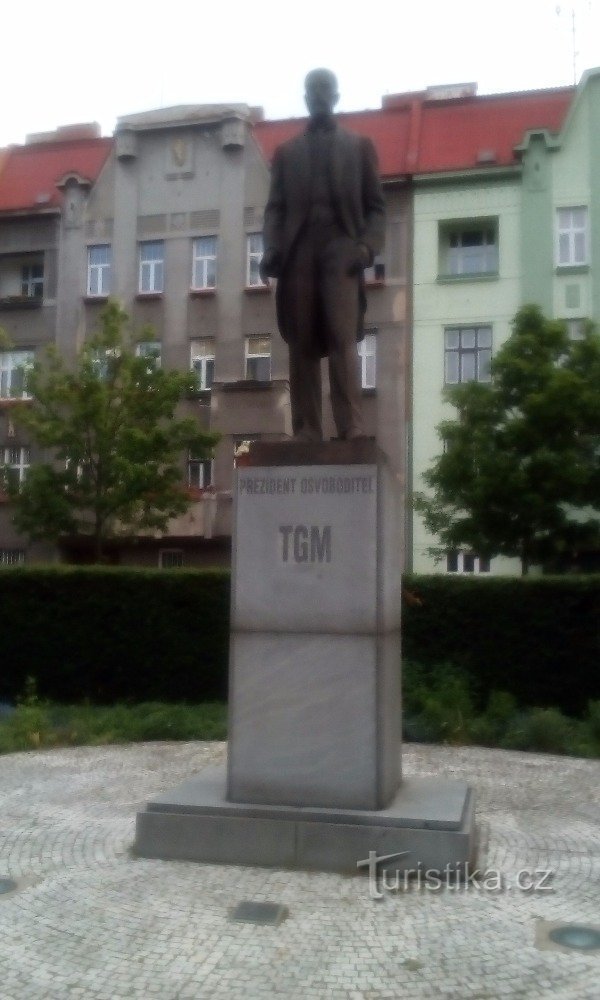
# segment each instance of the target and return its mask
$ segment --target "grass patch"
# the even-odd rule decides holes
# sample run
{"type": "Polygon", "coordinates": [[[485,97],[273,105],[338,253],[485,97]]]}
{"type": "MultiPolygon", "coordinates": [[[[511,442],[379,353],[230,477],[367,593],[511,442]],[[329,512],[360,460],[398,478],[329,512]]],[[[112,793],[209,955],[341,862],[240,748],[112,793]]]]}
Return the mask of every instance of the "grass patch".
{"type": "Polygon", "coordinates": [[[153,702],[132,705],[120,704],[110,707],[83,705],[63,705],[40,700],[30,693],[12,709],[6,706],[0,714],[0,754],[44,747],[56,747],[154,741],[201,740],[224,740],[227,736],[227,708],[224,703],[215,702],[196,705],[153,702]]]}
{"type": "Polygon", "coordinates": [[[428,667],[409,662],[403,668],[404,736],[407,741],[441,743],[456,745],[472,744],[499,748],[561,754],[595,758],[600,756],[600,701],[590,701],[582,718],[571,718],[552,706],[522,708],[510,693],[493,690],[485,702],[466,673],[450,664],[428,667]]]}
{"type": "MultiPolygon", "coordinates": [[[[582,718],[571,718],[552,706],[522,708],[512,695],[502,691],[493,691],[487,698],[475,688],[468,674],[449,664],[432,667],[406,662],[403,669],[404,739],[408,741],[463,745],[467,744],[595,758],[600,757],[600,700],[590,701],[582,718]]],[[[126,743],[146,741],[223,740],[227,739],[227,705],[221,701],[197,704],[152,702],[136,704],[119,703],[112,706],[66,705],[38,698],[34,679],[28,678],[25,693],[15,707],[0,703],[0,754],[49,747],[126,743]]]]}

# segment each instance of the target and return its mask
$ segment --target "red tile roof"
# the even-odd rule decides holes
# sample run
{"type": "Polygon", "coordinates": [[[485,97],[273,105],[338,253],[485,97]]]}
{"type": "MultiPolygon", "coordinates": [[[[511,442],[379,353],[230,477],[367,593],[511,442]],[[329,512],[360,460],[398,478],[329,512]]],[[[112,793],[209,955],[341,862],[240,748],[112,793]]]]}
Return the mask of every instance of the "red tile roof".
{"type": "MultiPolygon", "coordinates": [[[[526,131],[533,129],[546,129],[552,132],[559,132],[575,93],[574,86],[557,89],[487,96],[470,96],[448,100],[432,100],[423,92],[385,97],[382,109],[338,115],[340,123],[350,130],[371,138],[378,152],[381,174],[386,180],[398,176],[470,169],[483,166],[507,166],[518,162],[513,149],[522,141],[526,131]]],[[[254,127],[254,132],[265,157],[270,161],[277,145],[297,134],[305,127],[307,118],[258,122],[254,127]]]]}
{"type": "Polygon", "coordinates": [[[109,138],[96,138],[51,142],[42,142],[29,145],[11,147],[7,150],[3,168],[0,162],[0,211],[40,210],[59,207],[62,202],[62,193],[56,186],[66,175],[73,173],[93,183],[96,179],[112,148],[113,140],[109,138]]]}
{"type": "Polygon", "coordinates": [[[483,157],[483,164],[507,166],[518,162],[513,149],[521,142],[526,132],[533,129],[545,129],[556,133],[560,131],[576,89],[568,87],[555,90],[466,98],[457,101],[424,103],[415,171],[419,173],[459,170],[481,166],[483,157]]]}
{"type": "MultiPolygon", "coordinates": [[[[410,119],[405,108],[398,109],[393,108],[338,114],[338,118],[342,126],[350,131],[371,138],[377,150],[381,174],[385,177],[392,177],[404,174],[410,119]]],[[[254,132],[265,157],[270,162],[277,146],[302,132],[306,126],[307,118],[257,122],[254,126],[254,132]]]]}

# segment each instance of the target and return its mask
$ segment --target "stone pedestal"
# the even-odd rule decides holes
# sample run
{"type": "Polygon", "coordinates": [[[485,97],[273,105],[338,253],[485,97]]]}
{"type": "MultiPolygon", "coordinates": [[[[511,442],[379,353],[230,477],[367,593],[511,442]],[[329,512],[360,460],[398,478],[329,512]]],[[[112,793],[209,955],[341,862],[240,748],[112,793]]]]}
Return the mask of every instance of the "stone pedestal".
{"type": "Polygon", "coordinates": [[[236,473],[232,587],[229,752],[227,771],[209,770],[154,800],[137,819],[136,851],[143,856],[353,872],[373,852],[394,856],[386,865],[399,870],[422,867],[457,870],[474,858],[473,798],[464,783],[429,779],[400,782],[400,728],[401,488],[394,471],[370,439],[353,442],[255,444],[236,473]]]}
{"type": "Polygon", "coordinates": [[[230,676],[230,743],[227,797],[232,801],[374,810],[389,804],[400,781],[400,520],[386,466],[373,442],[336,442],[308,448],[294,444],[253,447],[249,466],[237,470],[230,676]]]}

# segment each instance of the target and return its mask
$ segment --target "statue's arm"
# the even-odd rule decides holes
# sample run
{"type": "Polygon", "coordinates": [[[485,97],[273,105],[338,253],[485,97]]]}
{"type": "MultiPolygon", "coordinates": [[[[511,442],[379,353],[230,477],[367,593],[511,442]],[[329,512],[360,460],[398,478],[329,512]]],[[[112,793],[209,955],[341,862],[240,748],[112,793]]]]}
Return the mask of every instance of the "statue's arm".
{"type": "Polygon", "coordinates": [[[282,154],[279,148],[275,153],[272,165],[269,195],[264,215],[263,242],[263,255],[260,267],[261,277],[265,280],[269,277],[278,277],[280,273],[283,247],[283,233],[286,205],[283,177],[282,154]]]}
{"type": "Polygon", "coordinates": [[[369,266],[374,258],[383,248],[385,236],[385,202],[379,172],[377,154],[373,143],[365,137],[362,141],[362,197],[365,222],[365,231],[360,240],[370,250],[370,257],[369,266]]]}

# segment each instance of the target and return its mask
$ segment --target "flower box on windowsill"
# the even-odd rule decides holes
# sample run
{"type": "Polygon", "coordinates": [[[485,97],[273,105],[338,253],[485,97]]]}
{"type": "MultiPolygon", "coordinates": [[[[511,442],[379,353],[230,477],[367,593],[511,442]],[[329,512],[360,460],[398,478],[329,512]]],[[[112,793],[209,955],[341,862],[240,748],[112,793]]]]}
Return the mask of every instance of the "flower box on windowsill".
{"type": "Polygon", "coordinates": [[[211,498],[216,496],[216,491],[214,486],[209,486],[201,488],[200,487],[188,486],[186,492],[189,499],[193,501],[200,501],[207,498],[211,498]]]}
{"type": "Polygon", "coordinates": [[[210,405],[211,395],[211,389],[202,389],[199,388],[186,391],[185,398],[198,401],[201,405],[210,405]]]}
{"type": "Polygon", "coordinates": [[[5,296],[0,298],[0,309],[4,310],[13,309],[37,309],[43,306],[43,300],[41,297],[25,296],[19,296],[14,295],[10,296],[5,296]]]}
{"type": "Polygon", "coordinates": [[[163,296],[163,292],[138,292],[136,295],[136,301],[157,301],[162,300],[163,296]]]}
{"type": "Polygon", "coordinates": [[[190,298],[210,298],[215,296],[217,292],[216,287],[209,287],[205,288],[197,288],[199,289],[191,288],[189,294],[190,298]]]}

